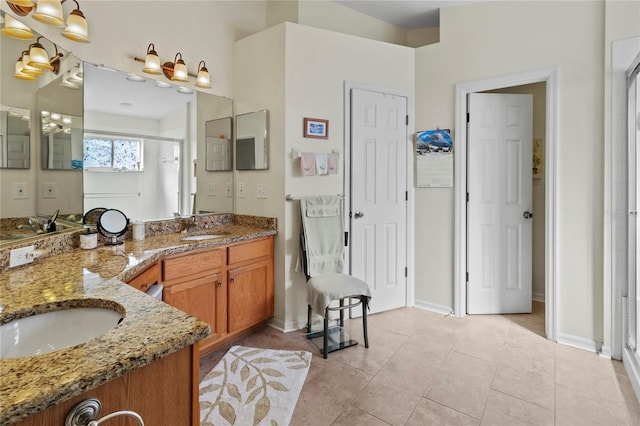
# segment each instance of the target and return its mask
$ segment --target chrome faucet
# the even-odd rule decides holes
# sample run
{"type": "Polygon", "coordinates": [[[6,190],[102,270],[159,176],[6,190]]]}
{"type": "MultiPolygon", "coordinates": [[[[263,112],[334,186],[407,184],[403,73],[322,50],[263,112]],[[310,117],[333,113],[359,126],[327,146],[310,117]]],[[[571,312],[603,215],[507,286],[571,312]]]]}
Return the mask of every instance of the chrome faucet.
{"type": "Polygon", "coordinates": [[[189,232],[197,226],[196,216],[195,215],[187,216],[184,217],[176,213],[175,212],[174,217],[178,220],[180,220],[181,228],[180,232],[184,234],[189,232]]]}
{"type": "Polygon", "coordinates": [[[45,233],[45,228],[39,218],[35,217],[29,217],[28,220],[28,224],[21,224],[16,227],[19,229],[29,229],[33,231],[35,234],[45,233]]]}

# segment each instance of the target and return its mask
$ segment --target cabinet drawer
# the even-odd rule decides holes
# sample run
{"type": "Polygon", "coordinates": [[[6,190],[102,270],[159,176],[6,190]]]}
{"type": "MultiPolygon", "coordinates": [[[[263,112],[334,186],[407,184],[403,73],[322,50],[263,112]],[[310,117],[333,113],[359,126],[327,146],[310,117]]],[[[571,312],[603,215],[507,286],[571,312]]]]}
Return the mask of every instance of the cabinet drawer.
{"type": "Polygon", "coordinates": [[[228,264],[231,265],[250,260],[272,255],[273,245],[273,241],[272,237],[248,243],[230,246],[228,250],[228,264]]]}
{"type": "Polygon", "coordinates": [[[220,267],[226,264],[225,254],[226,250],[223,248],[210,250],[195,253],[188,253],[184,255],[168,258],[163,261],[163,281],[177,280],[184,277],[201,274],[210,274],[213,269],[220,267]]]}
{"type": "Polygon", "coordinates": [[[157,263],[155,263],[131,279],[129,280],[128,284],[137,289],[143,291],[147,291],[149,287],[160,280],[160,265],[157,263]]]}

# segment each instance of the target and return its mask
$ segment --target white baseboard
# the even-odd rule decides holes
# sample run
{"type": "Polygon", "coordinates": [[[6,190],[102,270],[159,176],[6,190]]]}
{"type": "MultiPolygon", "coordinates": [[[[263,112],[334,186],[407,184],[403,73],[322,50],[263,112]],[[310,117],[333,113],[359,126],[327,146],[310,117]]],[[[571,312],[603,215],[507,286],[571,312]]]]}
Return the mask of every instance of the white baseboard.
{"type": "Polygon", "coordinates": [[[293,321],[288,321],[285,323],[272,319],[268,321],[267,325],[271,327],[284,333],[286,333],[299,330],[306,327],[307,323],[306,317],[305,319],[300,319],[293,321]]]}
{"type": "Polygon", "coordinates": [[[599,354],[600,357],[608,359],[612,359],[612,351],[611,346],[605,346],[603,345],[599,354]]]}
{"type": "Polygon", "coordinates": [[[623,354],[623,365],[626,371],[636,395],[636,397],[640,403],[640,361],[630,348],[625,345],[622,350],[623,354]]]}
{"type": "Polygon", "coordinates": [[[437,313],[446,315],[453,314],[453,308],[446,306],[432,303],[416,299],[414,306],[417,308],[437,313]]]}
{"type": "Polygon", "coordinates": [[[545,303],[545,294],[543,293],[533,293],[532,296],[532,300],[539,302],[545,303]]]}
{"type": "Polygon", "coordinates": [[[557,343],[576,348],[592,352],[601,353],[602,343],[587,339],[571,335],[564,334],[562,333],[558,333],[557,338],[557,343]]]}

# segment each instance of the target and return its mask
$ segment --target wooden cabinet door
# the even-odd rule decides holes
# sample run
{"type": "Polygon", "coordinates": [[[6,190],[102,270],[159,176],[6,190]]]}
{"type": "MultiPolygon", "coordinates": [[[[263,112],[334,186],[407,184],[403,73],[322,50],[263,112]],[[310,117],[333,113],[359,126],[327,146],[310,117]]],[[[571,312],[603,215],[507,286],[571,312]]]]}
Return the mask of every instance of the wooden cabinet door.
{"type": "Polygon", "coordinates": [[[267,319],[273,315],[273,266],[272,261],[266,260],[228,270],[228,332],[232,333],[249,327],[267,319]]]}
{"type": "Polygon", "coordinates": [[[152,284],[159,282],[160,278],[160,267],[159,263],[155,263],[150,266],[128,281],[128,284],[137,289],[141,291],[146,292],[152,284]]]}
{"type": "Polygon", "coordinates": [[[205,348],[209,344],[219,339],[226,331],[226,296],[224,293],[226,289],[222,273],[214,273],[203,277],[194,279],[183,283],[170,285],[165,287],[163,296],[165,302],[211,325],[211,332],[210,336],[200,342],[200,347],[205,348]]]}

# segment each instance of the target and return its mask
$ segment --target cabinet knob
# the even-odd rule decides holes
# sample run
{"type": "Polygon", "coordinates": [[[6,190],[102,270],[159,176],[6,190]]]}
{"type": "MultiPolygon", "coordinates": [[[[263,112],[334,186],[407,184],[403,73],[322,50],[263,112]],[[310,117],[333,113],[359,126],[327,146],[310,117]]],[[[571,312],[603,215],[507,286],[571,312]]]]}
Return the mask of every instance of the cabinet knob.
{"type": "Polygon", "coordinates": [[[216,285],[219,287],[221,287],[223,283],[221,282],[223,281],[216,281],[216,285]]]}
{"type": "Polygon", "coordinates": [[[230,280],[231,283],[234,283],[235,281],[235,277],[231,277],[230,280]]]}

